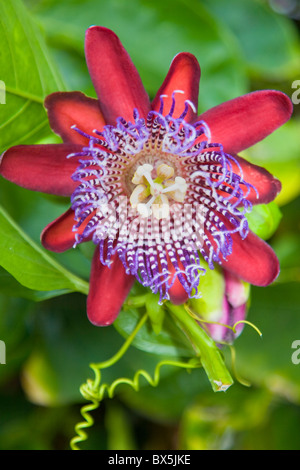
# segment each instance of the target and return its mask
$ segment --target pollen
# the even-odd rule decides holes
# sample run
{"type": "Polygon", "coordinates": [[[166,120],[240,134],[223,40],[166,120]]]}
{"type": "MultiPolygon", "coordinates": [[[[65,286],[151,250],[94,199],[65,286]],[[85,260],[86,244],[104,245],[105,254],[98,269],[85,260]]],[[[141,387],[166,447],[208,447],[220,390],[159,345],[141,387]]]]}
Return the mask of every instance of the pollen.
{"type": "Polygon", "coordinates": [[[178,176],[173,178],[175,173],[174,168],[164,163],[155,168],[150,164],[139,165],[131,181],[136,185],[131,195],[130,200],[131,206],[136,209],[140,216],[144,217],[148,217],[152,215],[158,220],[168,218],[170,213],[170,202],[173,201],[183,203],[187,189],[187,184],[184,178],[178,176]]]}

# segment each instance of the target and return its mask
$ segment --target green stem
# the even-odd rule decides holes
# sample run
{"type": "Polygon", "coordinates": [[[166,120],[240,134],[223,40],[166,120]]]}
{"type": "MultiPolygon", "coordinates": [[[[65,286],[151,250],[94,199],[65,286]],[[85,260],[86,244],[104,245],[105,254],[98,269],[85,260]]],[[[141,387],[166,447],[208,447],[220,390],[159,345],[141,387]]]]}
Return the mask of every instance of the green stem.
{"type": "Polygon", "coordinates": [[[181,327],[192,343],[196,352],[200,357],[203,366],[214,391],[224,391],[232,385],[233,380],[224,362],[221,352],[212,339],[190,315],[180,306],[176,306],[168,302],[168,308],[179,323],[181,327]]]}

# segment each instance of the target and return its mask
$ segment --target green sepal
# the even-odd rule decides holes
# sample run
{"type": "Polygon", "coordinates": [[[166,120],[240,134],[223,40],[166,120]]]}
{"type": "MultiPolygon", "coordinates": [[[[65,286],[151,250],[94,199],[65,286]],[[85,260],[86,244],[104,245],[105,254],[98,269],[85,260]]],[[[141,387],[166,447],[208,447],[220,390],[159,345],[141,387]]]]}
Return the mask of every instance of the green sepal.
{"type": "Polygon", "coordinates": [[[188,303],[192,310],[204,319],[217,321],[222,315],[223,304],[223,300],[225,293],[225,279],[222,270],[217,267],[211,270],[203,259],[200,265],[207,270],[204,275],[200,277],[199,287],[199,291],[201,294],[200,298],[191,298],[188,303]]]}
{"type": "Polygon", "coordinates": [[[250,214],[245,214],[249,224],[249,229],[261,238],[265,240],[269,239],[276,231],[282,218],[282,214],[279,208],[275,202],[271,202],[268,204],[262,204],[254,206],[250,214]]]}

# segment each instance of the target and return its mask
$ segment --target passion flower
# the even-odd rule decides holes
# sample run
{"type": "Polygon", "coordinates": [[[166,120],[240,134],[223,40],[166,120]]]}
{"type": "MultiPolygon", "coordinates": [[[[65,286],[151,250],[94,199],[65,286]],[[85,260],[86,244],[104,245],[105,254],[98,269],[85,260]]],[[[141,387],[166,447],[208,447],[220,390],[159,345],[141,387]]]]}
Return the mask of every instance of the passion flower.
{"type": "Polygon", "coordinates": [[[87,64],[98,98],[93,100],[78,92],[59,92],[48,96],[45,101],[51,128],[63,138],[63,143],[12,147],[2,155],[0,173],[6,178],[28,189],[72,197],[70,209],[44,229],[40,240],[46,249],[61,252],[91,239],[96,246],[92,264],[87,309],[89,319],[96,325],[108,325],[114,321],[135,279],[160,296],[160,301],[169,300],[178,305],[201,294],[201,276],[206,274],[202,261],[212,270],[217,263],[228,273],[249,283],[262,286],[270,284],[277,277],[279,270],[278,260],[270,246],[248,230],[246,214],[254,204],[267,203],[274,199],[281,189],[280,182],[264,169],[248,162],[236,154],[264,138],[288,120],[292,112],[291,100],[284,94],[274,90],[257,91],[219,105],[198,116],[197,110],[200,67],[195,57],[188,53],[180,53],[173,60],[164,82],[151,103],[131,59],[115,34],[106,28],[94,26],[87,30],[85,47],[87,64]]]}

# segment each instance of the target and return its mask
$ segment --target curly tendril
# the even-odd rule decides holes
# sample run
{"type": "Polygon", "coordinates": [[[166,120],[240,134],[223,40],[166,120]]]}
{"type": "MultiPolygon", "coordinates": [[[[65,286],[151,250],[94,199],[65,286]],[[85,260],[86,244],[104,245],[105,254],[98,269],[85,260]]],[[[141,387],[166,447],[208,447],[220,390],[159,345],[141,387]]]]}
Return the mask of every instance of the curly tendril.
{"type": "Polygon", "coordinates": [[[137,333],[144,324],[148,318],[148,314],[145,314],[141,319],[136,327],[120,349],[112,358],[107,361],[97,364],[90,364],[90,368],[95,372],[95,380],[88,379],[87,382],[80,387],[80,391],[83,397],[92,403],[85,405],[81,408],[81,414],[85,421],[77,423],[75,427],[76,436],[72,438],[70,445],[72,450],[80,450],[78,444],[88,439],[88,435],[84,429],[93,427],[94,420],[89,412],[96,410],[107,394],[107,398],[113,398],[115,390],[119,385],[127,384],[132,387],[135,391],[139,391],[140,381],[140,377],[143,377],[151,386],[156,387],[160,381],[160,371],[163,366],[171,366],[188,369],[199,368],[202,366],[200,359],[195,357],[186,362],[167,360],[163,360],[158,363],[155,369],[153,377],[146,371],[141,369],[134,374],[133,379],[125,378],[119,378],[110,384],[105,383],[101,384],[101,369],[108,368],[117,362],[125,353],[131,344],[137,333]]]}
{"type": "MultiPolygon", "coordinates": [[[[262,332],[260,331],[258,327],[249,321],[245,320],[240,320],[236,322],[235,322],[233,326],[228,325],[220,322],[212,321],[204,319],[196,314],[185,304],[184,307],[187,312],[190,316],[196,320],[201,323],[213,324],[225,327],[226,328],[231,329],[235,334],[236,332],[236,327],[240,324],[246,324],[252,327],[259,335],[260,336],[262,336],[262,332]]],[[[229,344],[227,343],[223,343],[227,345],[229,344]]]]}
{"type": "MultiPolygon", "coordinates": [[[[188,315],[184,316],[177,306],[169,306],[170,313],[186,327],[192,332],[191,338],[198,353],[187,361],[169,360],[162,360],[156,365],[153,376],[143,369],[137,370],[132,379],[124,377],[117,379],[110,384],[105,383],[101,383],[101,370],[112,366],[122,358],[132,343],[137,334],[149,317],[148,312],[143,315],[134,329],[117,353],[106,361],[99,363],[92,363],[90,366],[94,373],[94,380],[88,379],[80,388],[81,395],[91,403],[83,405],[80,412],[84,420],[76,424],[75,428],[76,436],[72,438],[70,445],[72,450],[80,450],[78,444],[88,440],[88,435],[86,429],[90,428],[94,425],[94,420],[90,413],[98,408],[101,402],[105,397],[113,398],[116,388],[121,385],[127,385],[133,388],[137,392],[140,387],[140,379],[143,378],[153,387],[159,386],[160,378],[160,372],[162,367],[167,366],[183,368],[188,371],[192,369],[203,367],[213,387],[214,391],[224,391],[231,385],[232,380],[226,368],[223,364],[219,349],[215,345],[213,341],[196,322],[220,324],[217,322],[212,322],[200,319],[185,305],[185,311],[188,315]]],[[[236,380],[246,386],[251,385],[246,381],[238,376],[235,365],[235,351],[232,346],[225,343],[231,350],[232,367],[236,380]]],[[[253,327],[260,336],[263,335],[255,325],[245,320],[236,322],[233,326],[222,325],[231,329],[235,332],[237,324],[244,323],[253,327]]]]}

